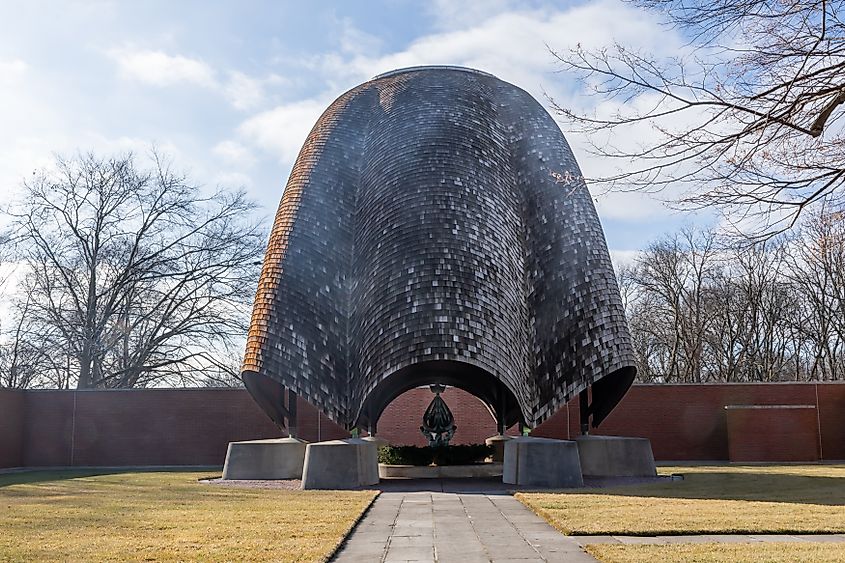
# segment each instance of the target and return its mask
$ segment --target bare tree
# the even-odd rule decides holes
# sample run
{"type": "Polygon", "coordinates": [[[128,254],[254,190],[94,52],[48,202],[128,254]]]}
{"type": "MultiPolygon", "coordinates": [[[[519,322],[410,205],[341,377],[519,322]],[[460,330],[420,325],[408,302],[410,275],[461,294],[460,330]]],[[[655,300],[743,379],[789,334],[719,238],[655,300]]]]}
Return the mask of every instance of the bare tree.
{"type": "Polygon", "coordinates": [[[657,241],[644,250],[633,268],[626,271],[625,275],[639,290],[628,297],[629,311],[635,340],[640,344],[641,374],[662,381],[700,382],[703,372],[702,368],[707,330],[712,318],[707,315],[707,292],[714,273],[716,249],[714,232],[709,230],[700,232],[685,228],[681,233],[657,241]]]}
{"type": "Polygon", "coordinates": [[[565,69],[581,74],[587,87],[614,111],[586,113],[555,103],[555,108],[572,129],[586,134],[597,154],[621,161],[618,170],[590,181],[623,190],[659,190],[669,186],[684,187],[680,201],[695,207],[719,206],[742,233],[766,238],[792,227],[803,210],[821,200],[840,210],[845,202],[845,138],[842,133],[845,105],[845,28],[842,2],[785,0],[634,0],[635,4],[662,14],[669,26],[692,38],[686,49],[670,58],[635,51],[622,45],[593,52],[578,47],[568,52],[554,52],[565,69]],[[649,126],[655,130],[654,141],[627,147],[602,141],[628,129],[649,126]]]}
{"type": "Polygon", "coordinates": [[[163,378],[182,383],[200,378],[210,370],[231,369],[229,348],[245,334],[248,311],[264,239],[260,225],[253,220],[254,206],[241,192],[217,191],[207,196],[155,154],[151,169],[138,169],[133,155],[102,159],[89,153],[69,160],[58,158],[54,169],[42,171],[24,184],[24,197],[11,210],[20,258],[26,270],[26,322],[55,335],[54,359],[60,372],[65,359],[78,388],[148,386],[163,378]]]}
{"type": "Polygon", "coordinates": [[[808,217],[796,239],[801,244],[795,244],[794,251],[789,257],[789,280],[799,292],[803,304],[797,321],[797,331],[809,356],[806,366],[809,379],[838,379],[845,376],[845,215],[840,212],[829,213],[822,210],[808,217]]]}
{"type": "Polygon", "coordinates": [[[787,237],[778,237],[743,247],[716,243],[711,231],[683,231],[647,246],[633,266],[621,270],[624,301],[638,361],[640,381],[652,382],[743,382],[799,380],[840,380],[845,378],[845,223],[842,214],[819,211],[807,213],[799,228],[787,237]]]}

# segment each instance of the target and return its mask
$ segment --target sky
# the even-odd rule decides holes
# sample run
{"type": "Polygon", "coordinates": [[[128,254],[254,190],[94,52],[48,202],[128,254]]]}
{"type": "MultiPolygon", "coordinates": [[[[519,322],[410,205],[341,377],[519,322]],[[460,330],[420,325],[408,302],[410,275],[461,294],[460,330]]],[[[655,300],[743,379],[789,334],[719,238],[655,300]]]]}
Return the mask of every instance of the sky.
{"type": "MultiPolygon", "coordinates": [[[[75,1],[53,2],[0,0],[0,202],[13,200],[23,178],[51,162],[55,154],[67,155],[90,150],[104,155],[132,151],[145,156],[154,145],[204,187],[244,188],[260,205],[258,212],[271,219],[300,146],[322,111],[343,92],[383,72],[408,66],[441,64],[466,66],[489,72],[530,92],[545,108],[550,100],[587,111],[612,112],[613,105],[590,96],[579,78],[562,72],[548,49],[564,51],[577,45],[597,49],[615,42],[668,57],[680,51],[686,42],[676,32],[661,25],[657,15],[614,0],[563,2],[489,0],[479,1],[275,1],[271,2],[165,1],[75,1]]],[[[652,195],[592,190],[615,263],[624,263],[651,241],[696,219],[652,195]]],[[[585,176],[598,176],[618,166],[588,153],[588,140],[577,134],[566,133],[585,176]]],[[[620,144],[635,142],[655,132],[640,129],[634,138],[612,140],[620,144]]]]}

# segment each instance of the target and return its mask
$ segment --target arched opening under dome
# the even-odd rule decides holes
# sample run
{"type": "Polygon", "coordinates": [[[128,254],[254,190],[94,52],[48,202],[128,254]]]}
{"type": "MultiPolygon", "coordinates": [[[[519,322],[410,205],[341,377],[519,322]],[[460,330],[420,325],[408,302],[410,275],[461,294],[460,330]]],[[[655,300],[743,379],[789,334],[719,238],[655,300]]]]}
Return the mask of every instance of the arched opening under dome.
{"type": "Polygon", "coordinates": [[[524,425],[525,419],[515,394],[500,380],[484,369],[465,362],[449,360],[434,360],[415,363],[401,368],[382,380],[366,396],[357,417],[356,426],[366,430],[371,434],[375,434],[380,417],[389,404],[402,394],[412,389],[435,384],[458,388],[475,396],[484,404],[495,420],[499,433],[504,433],[506,429],[518,423],[524,425]]]}

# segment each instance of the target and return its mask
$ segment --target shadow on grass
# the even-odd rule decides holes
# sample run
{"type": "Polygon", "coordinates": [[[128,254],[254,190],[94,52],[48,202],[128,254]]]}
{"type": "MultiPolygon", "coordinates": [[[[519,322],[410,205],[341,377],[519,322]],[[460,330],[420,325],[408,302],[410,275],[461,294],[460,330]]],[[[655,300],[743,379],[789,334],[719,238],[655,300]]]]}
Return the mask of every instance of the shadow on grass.
{"type": "Polygon", "coordinates": [[[114,468],[55,469],[37,469],[18,471],[7,473],[0,473],[0,488],[21,484],[30,484],[96,476],[143,472],[147,473],[156,472],[176,473],[180,472],[193,473],[205,471],[214,471],[215,466],[196,467],[140,468],[136,467],[114,468]]]}
{"type": "Polygon", "coordinates": [[[672,481],[656,484],[634,485],[623,487],[583,489],[572,489],[565,492],[583,495],[599,495],[700,500],[732,500],[839,506],[845,505],[845,477],[801,475],[787,473],[723,472],[712,472],[700,473],[680,471],[684,476],[684,481],[672,481]]]}

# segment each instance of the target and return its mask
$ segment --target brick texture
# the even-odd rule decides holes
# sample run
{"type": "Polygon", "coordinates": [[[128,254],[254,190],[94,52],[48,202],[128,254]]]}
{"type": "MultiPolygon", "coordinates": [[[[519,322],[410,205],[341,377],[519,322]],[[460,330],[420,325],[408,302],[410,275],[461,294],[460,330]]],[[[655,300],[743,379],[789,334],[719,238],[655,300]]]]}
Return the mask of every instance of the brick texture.
{"type": "MultiPolygon", "coordinates": [[[[244,389],[151,389],[119,391],[0,391],[0,467],[91,465],[172,465],[222,464],[228,442],[285,435],[264,415],[244,389]]],[[[819,456],[825,460],[844,460],[845,452],[845,383],[799,384],[635,385],[595,433],[646,437],[651,440],[656,460],[718,460],[741,459],[763,461],[774,452],[792,452],[805,460],[807,448],[820,443],[819,456]],[[751,417],[730,428],[726,405],[784,405],[815,405],[814,416],[804,415],[796,422],[790,413],[751,417]],[[817,430],[809,439],[814,418],[817,430]]],[[[424,444],[419,428],[424,410],[434,396],[426,387],[401,394],[384,412],[378,434],[395,444],[424,444]]],[[[496,432],[494,419],[482,401],[460,389],[450,388],[442,395],[454,414],[458,428],[454,443],[479,443],[496,432]]],[[[342,438],[349,434],[302,399],[298,406],[299,435],[309,441],[342,438]]],[[[566,439],[578,436],[578,405],[575,399],[533,431],[534,435],[566,439]]]]}
{"type": "Polygon", "coordinates": [[[726,409],[729,452],[729,460],[733,462],[780,462],[819,461],[819,433],[817,413],[815,406],[800,406],[794,405],[790,407],[774,406],[766,407],[733,405],[726,409]]]}
{"type": "Polygon", "coordinates": [[[0,389],[0,467],[16,467],[23,465],[25,393],[13,390],[0,389]]]}

